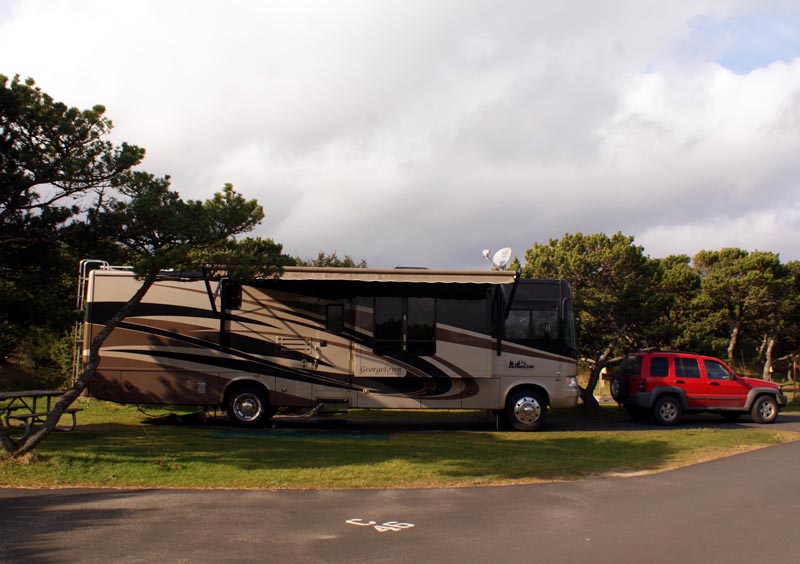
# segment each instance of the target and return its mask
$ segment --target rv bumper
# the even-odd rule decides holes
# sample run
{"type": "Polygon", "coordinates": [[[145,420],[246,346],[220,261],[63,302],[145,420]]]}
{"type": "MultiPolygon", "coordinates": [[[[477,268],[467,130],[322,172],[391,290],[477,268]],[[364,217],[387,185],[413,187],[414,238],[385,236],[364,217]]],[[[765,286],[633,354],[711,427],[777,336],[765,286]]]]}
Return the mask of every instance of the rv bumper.
{"type": "Polygon", "coordinates": [[[567,385],[563,391],[563,393],[558,396],[554,394],[550,396],[550,406],[557,409],[562,408],[572,408],[578,405],[580,389],[574,376],[567,379],[567,385]],[[569,383],[572,380],[574,384],[569,383]]]}

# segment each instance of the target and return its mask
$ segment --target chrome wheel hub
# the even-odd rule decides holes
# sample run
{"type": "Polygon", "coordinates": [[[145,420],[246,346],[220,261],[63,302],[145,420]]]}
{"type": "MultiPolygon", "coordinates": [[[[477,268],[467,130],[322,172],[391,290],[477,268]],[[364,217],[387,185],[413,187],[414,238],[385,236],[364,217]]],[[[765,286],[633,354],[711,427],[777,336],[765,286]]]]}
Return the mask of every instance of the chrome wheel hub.
{"type": "Polygon", "coordinates": [[[517,400],[514,406],[514,413],[517,420],[523,423],[529,424],[537,422],[542,417],[542,406],[536,398],[528,396],[526,396],[517,400]]]}
{"type": "Polygon", "coordinates": [[[234,411],[238,419],[242,421],[251,421],[257,419],[261,413],[262,407],[259,398],[252,394],[242,394],[235,399],[234,404],[234,411]]]}

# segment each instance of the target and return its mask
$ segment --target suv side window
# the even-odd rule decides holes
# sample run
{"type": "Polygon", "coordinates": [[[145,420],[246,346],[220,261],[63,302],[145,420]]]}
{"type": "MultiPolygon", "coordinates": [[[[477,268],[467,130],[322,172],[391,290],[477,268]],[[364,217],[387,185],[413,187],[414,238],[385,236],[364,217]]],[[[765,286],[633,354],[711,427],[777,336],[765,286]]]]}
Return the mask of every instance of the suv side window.
{"type": "Polygon", "coordinates": [[[649,375],[653,377],[664,377],[668,376],[669,372],[669,363],[668,358],[664,357],[652,357],[650,360],[650,371],[649,375]]]}
{"type": "Polygon", "coordinates": [[[704,360],[704,363],[708,379],[732,379],[732,376],[728,370],[721,364],[717,362],[706,360],[704,360]]]}
{"type": "Polygon", "coordinates": [[[683,358],[679,357],[675,359],[675,368],[677,377],[692,378],[700,378],[700,373],[698,360],[695,358],[683,358]]]}

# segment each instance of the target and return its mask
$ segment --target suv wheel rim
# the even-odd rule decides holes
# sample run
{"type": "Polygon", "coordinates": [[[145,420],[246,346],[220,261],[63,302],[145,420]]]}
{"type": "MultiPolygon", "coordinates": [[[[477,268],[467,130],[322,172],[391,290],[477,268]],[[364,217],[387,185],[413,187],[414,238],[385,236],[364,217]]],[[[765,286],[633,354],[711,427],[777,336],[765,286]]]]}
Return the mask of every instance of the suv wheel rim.
{"type": "Polygon", "coordinates": [[[659,414],[662,420],[668,422],[672,422],[677,418],[678,412],[677,406],[671,402],[664,402],[660,407],[659,414]]]}
{"type": "Polygon", "coordinates": [[[770,420],[774,416],[775,412],[775,408],[772,402],[766,400],[761,402],[759,406],[759,414],[763,420],[770,420]]]}

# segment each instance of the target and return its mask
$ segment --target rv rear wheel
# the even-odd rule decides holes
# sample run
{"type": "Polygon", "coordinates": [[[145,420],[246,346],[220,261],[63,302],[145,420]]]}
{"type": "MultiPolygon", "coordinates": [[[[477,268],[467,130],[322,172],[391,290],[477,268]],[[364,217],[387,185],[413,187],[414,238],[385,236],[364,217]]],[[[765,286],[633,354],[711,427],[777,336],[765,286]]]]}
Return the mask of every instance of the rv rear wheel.
{"type": "Polygon", "coordinates": [[[524,389],[512,393],[508,398],[506,409],[506,415],[509,423],[516,429],[522,431],[532,431],[538,428],[546,416],[547,404],[541,393],[531,390],[524,389]]]}
{"type": "Polygon", "coordinates": [[[233,390],[229,396],[227,406],[227,412],[231,421],[240,426],[257,426],[261,424],[271,417],[273,413],[263,390],[254,386],[243,386],[233,390]]]}

